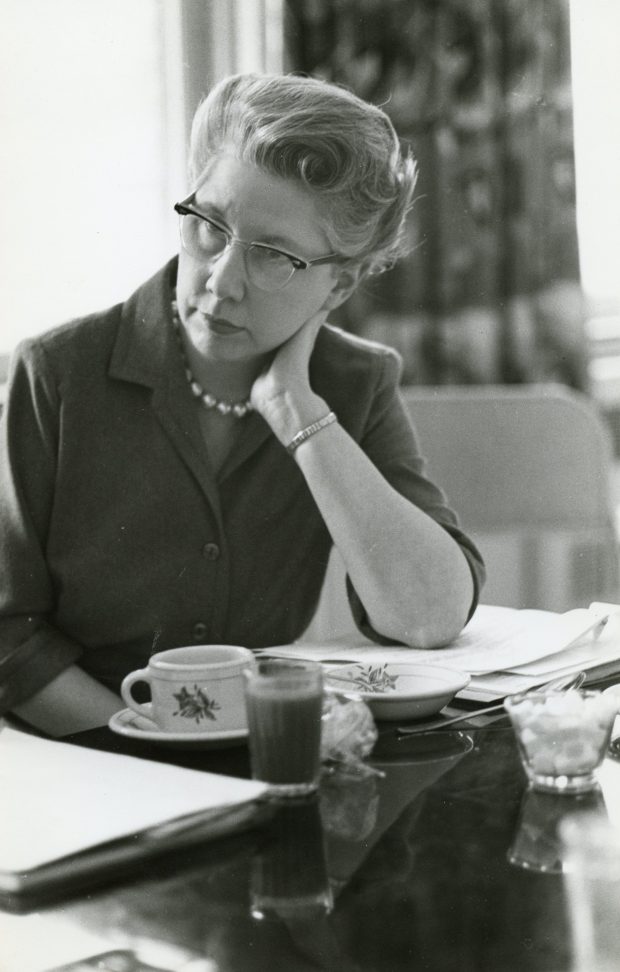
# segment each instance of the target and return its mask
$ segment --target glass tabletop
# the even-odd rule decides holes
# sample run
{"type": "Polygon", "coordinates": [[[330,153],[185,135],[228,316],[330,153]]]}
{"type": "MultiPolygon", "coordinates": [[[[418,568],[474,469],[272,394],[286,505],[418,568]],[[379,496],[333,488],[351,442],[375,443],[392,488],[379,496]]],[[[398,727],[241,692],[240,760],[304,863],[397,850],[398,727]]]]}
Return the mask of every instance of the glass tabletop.
{"type": "MultiPolygon", "coordinates": [[[[35,920],[63,928],[66,943],[89,934],[93,939],[92,955],[124,949],[132,960],[171,972],[240,972],[266,969],[395,972],[416,968],[437,972],[559,972],[570,968],[570,948],[561,872],[552,867],[522,866],[517,854],[553,853],[526,845],[536,828],[536,807],[523,810],[526,783],[510,728],[502,721],[483,728],[465,731],[445,730],[420,737],[398,737],[392,727],[382,727],[370,763],[377,772],[370,775],[326,774],[317,798],[278,810],[271,821],[245,833],[167,856],[115,881],[70,896],[60,889],[52,900],[11,905],[0,916],[0,930],[24,943],[35,920]]],[[[140,746],[101,728],[72,738],[81,744],[243,777],[250,771],[245,745],[219,751],[181,752],[140,746]]],[[[32,966],[33,972],[54,968],[48,951],[48,965],[32,966]]],[[[87,960],[87,949],[72,959],[87,960]]]]}

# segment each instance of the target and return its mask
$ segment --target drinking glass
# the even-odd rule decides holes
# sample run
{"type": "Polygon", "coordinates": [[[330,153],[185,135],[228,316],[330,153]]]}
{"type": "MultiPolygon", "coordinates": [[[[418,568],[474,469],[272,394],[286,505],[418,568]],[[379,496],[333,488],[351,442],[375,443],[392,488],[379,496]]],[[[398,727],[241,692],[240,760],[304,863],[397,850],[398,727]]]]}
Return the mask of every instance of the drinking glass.
{"type": "Polygon", "coordinates": [[[280,660],[260,660],[254,669],[244,671],[246,708],[248,721],[250,758],[253,777],[269,784],[269,795],[273,797],[298,797],[316,791],[320,778],[320,764],[321,723],[323,704],[323,675],[321,665],[311,662],[280,660]]]}

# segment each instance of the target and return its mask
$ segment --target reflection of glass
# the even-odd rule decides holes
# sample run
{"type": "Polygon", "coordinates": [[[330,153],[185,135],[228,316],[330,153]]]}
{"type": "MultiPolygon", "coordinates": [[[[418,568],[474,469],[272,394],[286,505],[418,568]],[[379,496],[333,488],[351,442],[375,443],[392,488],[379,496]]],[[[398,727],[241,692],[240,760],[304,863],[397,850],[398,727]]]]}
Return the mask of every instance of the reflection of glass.
{"type": "Polygon", "coordinates": [[[564,692],[530,692],[510,697],[504,701],[514,729],[522,762],[531,784],[538,789],[557,792],[572,793],[584,792],[597,786],[595,771],[604,759],[617,711],[617,702],[613,697],[589,690],[572,690],[564,692]]]}
{"type": "Polygon", "coordinates": [[[601,814],[584,814],[563,822],[560,829],[564,845],[567,864],[566,885],[574,955],[573,972],[617,972],[620,960],[620,830],[601,814]]]}
{"type": "Polygon", "coordinates": [[[259,919],[284,919],[317,917],[330,911],[333,904],[327,873],[322,825],[317,797],[311,797],[302,801],[279,804],[269,827],[267,840],[253,860],[250,891],[252,917],[259,919]]]}
{"type": "Polygon", "coordinates": [[[526,869],[549,873],[561,873],[566,869],[564,849],[559,831],[560,822],[573,814],[589,811],[597,811],[604,813],[604,800],[601,790],[593,790],[586,793],[570,795],[538,791],[530,787],[524,795],[521,806],[518,824],[513,843],[508,853],[508,861],[513,865],[526,869]]]}
{"type": "Polygon", "coordinates": [[[378,779],[376,775],[356,776],[341,770],[336,770],[330,774],[325,774],[321,783],[319,803],[323,826],[327,834],[355,842],[365,841],[376,825],[379,801],[378,786],[378,779]]]}

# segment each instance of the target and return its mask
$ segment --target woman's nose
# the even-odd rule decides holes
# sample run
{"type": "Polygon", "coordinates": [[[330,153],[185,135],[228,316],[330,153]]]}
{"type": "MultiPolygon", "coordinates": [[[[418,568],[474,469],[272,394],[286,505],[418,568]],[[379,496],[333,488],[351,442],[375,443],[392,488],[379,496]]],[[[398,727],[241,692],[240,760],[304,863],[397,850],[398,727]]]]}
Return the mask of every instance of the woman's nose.
{"type": "Polygon", "coordinates": [[[233,243],[225,248],[220,254],[212,259],[207,269],[205,288],[220,300],[226,298],[240,301],[244,295],[247,279],[244,250],[233,243]]]}

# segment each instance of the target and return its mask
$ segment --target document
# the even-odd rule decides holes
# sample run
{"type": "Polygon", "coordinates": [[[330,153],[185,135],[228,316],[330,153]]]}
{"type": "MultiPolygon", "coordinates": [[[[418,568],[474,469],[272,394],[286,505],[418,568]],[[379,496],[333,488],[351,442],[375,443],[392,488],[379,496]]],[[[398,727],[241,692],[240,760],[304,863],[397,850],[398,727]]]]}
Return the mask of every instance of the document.
{"type": "Polygon", "coordinates": [[[265,649],[263,653],[273,657],[299,657],[325,662],[356,662],[371,664],[406,661],[417,664],[425,663],[445,666],[470,674],[471,682],[456,698],[492,701],[568,672],[594,668],[604,664],[616,664],[620,672],[620,620],[608,626],[609,618],[620,619],[620,606],[596,602],[586,608],[575,609],[564,613],[481,605],[455,641],[445,647],[427,650],[397,646],[378,646],[360,636],[353,636],[350,641],[319,645],[302,643],[265,649]],[[602,637],[607,627],[610,637],[602,637]]]}
{"type": "Polygon", "coordinates": [[[20,732],[5,725],[0,732],[0,891],[15,892],[39,889],[50,883],[104,868],[109,870],[129,859],[145,857],[198,840],[206,840],[250,825],[258,815],[266,788],[263,783],[208,773],[111,753],[97,751],[20,732]]]}

